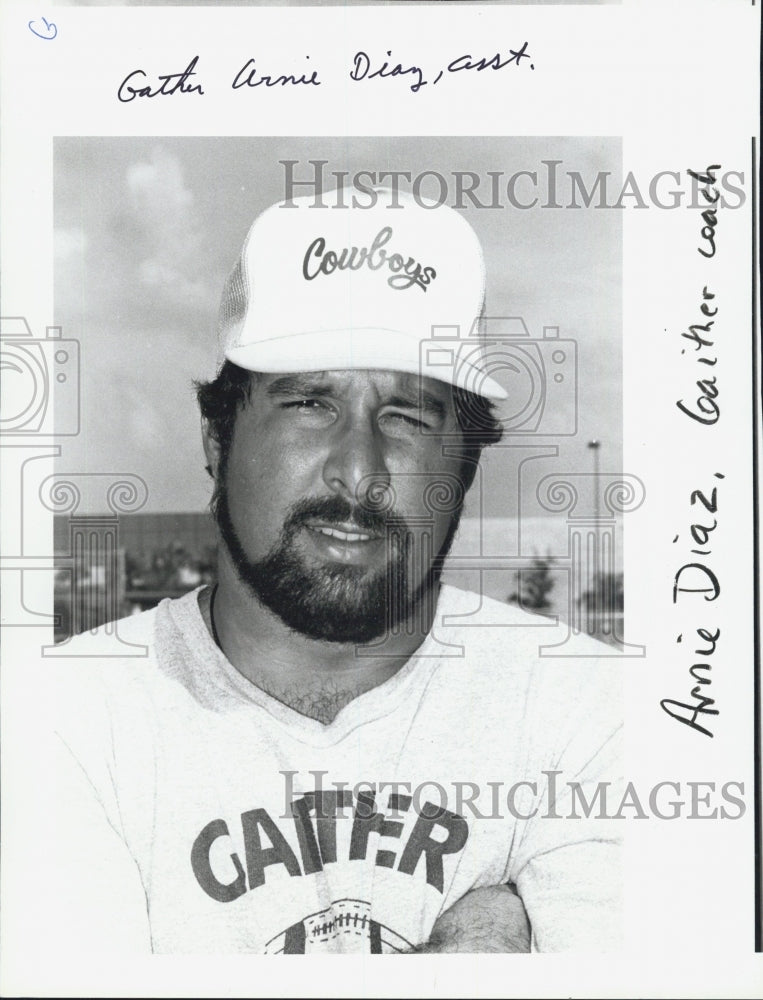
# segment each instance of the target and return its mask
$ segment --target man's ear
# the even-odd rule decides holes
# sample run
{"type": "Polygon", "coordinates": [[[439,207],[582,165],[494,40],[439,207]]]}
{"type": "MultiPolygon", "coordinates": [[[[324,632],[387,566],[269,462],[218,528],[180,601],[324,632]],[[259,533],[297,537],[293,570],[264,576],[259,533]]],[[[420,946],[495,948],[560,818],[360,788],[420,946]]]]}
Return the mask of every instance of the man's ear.
{"type": "Polygon", "coordinates": [[[209,420],[203,417],[201,419],[201,431],[203,448],[207,462],[206,468],[212,478],[216,481],[220,461],[221,449],[220,444],[212,433],[209,420]]]}

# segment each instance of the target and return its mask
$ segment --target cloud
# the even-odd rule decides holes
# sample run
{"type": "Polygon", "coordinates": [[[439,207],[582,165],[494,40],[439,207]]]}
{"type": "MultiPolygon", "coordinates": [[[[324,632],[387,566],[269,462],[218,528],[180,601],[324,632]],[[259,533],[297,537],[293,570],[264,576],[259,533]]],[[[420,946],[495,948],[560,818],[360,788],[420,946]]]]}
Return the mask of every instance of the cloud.
{"type": "Polygon", "coordinates": [[[157,147],[148,159],[127,166],[126,179],[129,207],[135,226],[141,229],[140,243],[147,254],[136,264],[137,281],[151,292],[152,300],[157,305],[157,297],[163,297],[165,305],[191,308],[206,305],[216,294],[209,284],[206,272],[201,225],[194,195],[186,183],[180,159],[157,147]]]}
{"type": "Polygon", "coordinates": [[[70,228],[56,228],[54,234],[54,251],[56,260],[59,264],[82,258],[88,246],[88,239],[83,229],[78,227],[70,228]]]}
{"type": "Polygon", "coordinates": [[[129,192],[137,209],[143,211],[148,210],[167,220],[176,219],[179,213],[189,210],[194,201],[193,195],[186,185],[179,160],[161,149],[156,149],[152,155],[151,162],[139,162],[127,167],[126,178],[129,192]]]}

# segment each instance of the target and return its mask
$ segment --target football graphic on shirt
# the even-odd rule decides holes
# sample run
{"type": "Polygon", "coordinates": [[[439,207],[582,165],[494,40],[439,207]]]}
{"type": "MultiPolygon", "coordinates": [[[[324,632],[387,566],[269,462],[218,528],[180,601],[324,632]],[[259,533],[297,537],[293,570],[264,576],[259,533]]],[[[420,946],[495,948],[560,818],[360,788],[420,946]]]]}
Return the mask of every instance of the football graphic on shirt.
{"type": "Polygon", "coordinates": [[[328,908],[308,915],[302,920],[293,924],[268,942],[265,947],[265,954],[369,953],[376,954],[405,952],[412,948],[411,943],[387,926],[370,918],[371,906],[367,901],[354,899],[342,899],[333,902],[328,908]]]}

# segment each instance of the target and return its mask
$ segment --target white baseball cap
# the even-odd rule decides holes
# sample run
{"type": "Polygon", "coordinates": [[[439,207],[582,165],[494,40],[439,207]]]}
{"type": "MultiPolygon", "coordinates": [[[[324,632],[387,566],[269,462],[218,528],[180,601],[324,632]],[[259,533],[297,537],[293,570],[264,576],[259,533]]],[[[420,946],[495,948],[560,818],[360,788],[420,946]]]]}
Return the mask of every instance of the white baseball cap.
{"type": "Polygon", "coordinates": [[[487,374],[479,326],[485,294],[485,265],[478,238],[463,216],[449,207],[386,188],[375,188],[373,205],[369,193],[350,190],[324,194],[328,207],[316,207],[314,197],[295,198],[272,206],[255,219],[223,291],[218,328],[220,356],[243,368],[268,373],[344,369],[378,369],[408,372],[436,378],[492,399],[506,399],[506,391],[487,374]]]}

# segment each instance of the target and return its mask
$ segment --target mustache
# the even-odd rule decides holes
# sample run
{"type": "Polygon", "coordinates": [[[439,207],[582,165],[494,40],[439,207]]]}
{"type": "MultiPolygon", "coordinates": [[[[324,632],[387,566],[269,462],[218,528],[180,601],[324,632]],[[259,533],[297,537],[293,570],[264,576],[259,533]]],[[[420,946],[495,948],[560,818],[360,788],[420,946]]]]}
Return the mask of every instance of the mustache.
{"type": "Polygon", "coordinates": [[[392,509],[378,510],[352,503],[345,498],[337,495],[331,497],[317,498],[306,498],[293,504],[284,526],[285,533],[292,533],[311,520],[318,520],[339,525],[353,524],[362,532],[381,535],[392,529],[396,531],[409,532],[409,527],[404,517],[392,509]]]}

